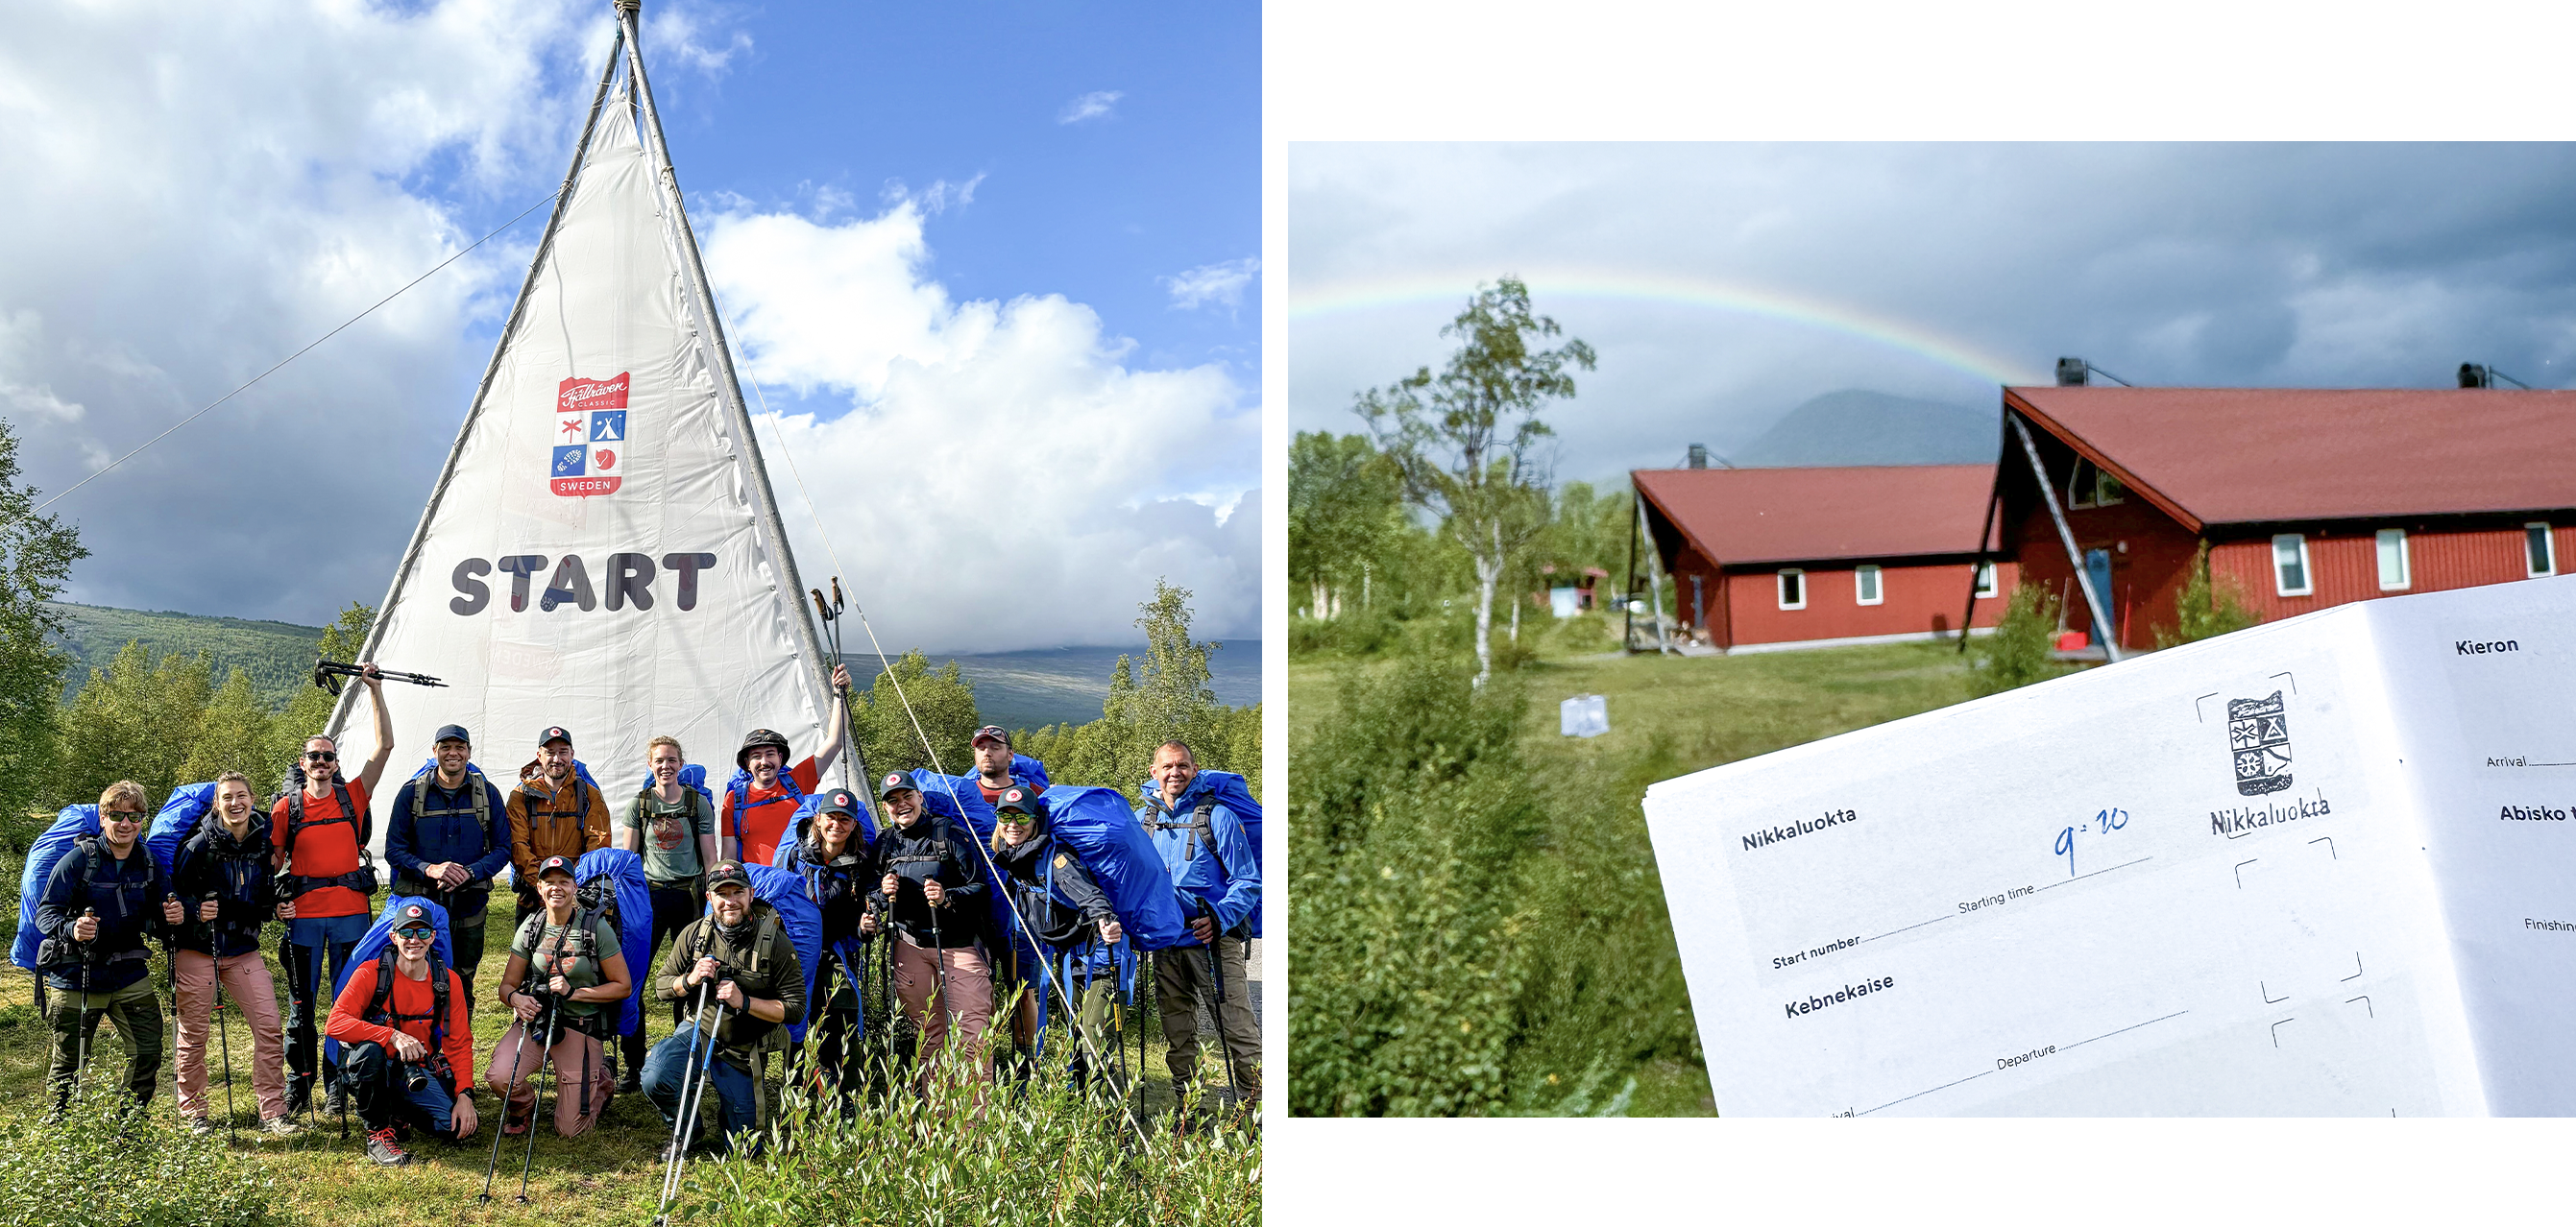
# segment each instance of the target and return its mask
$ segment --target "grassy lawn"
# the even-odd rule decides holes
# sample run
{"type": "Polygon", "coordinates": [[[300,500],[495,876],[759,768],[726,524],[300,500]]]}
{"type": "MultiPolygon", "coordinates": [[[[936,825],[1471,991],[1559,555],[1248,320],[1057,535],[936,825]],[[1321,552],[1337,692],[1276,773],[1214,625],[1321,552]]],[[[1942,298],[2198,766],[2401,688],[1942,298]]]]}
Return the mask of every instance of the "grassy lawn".
{"type": "MultiPolygon", "coordinates": [[[[1901,644],[1734,656],[1685,657],[1551,650],[1543,642],[1540,654],[1516,673],[1530,700],[1521,728],[1521,747],[1534,780],[1568,767],[1600,768],[1600,779],[1643,767],[1647,778],[1668,778],[1956,703],[1968,698],[1968,670],[1954,644],[1901,644]],[[1585,693],[1604,695],[1611,731],[1594,739],[1560,736],[1558,702],[1585,693]]],[[[1290,660],[1291,757],[1334,718],[1346,679],[1391,666],[1388,660],[1307,656],[1290,660]]],[[[1629,1071],[1636,1080],[1625,1107],[1628,1115],[1694,1115],[1714,1112],[1704,1069],[1694,1062],[1654,1060],[1629,1071]]],[[[1610,841],[1634,849],[1636,874],[1660,896],[1660,884],[1645,831],[1641,792],[1619,800],[1610,841]]],[[[1661,930],[1647,946],[1673,959],[1670,929],[1660,904],[1651,910],[1661,930]]]]}
{"type": "MultiPolygon", "coordinates": [[[[434,1222],[464,1224],[640,1224],[650,1220],[663,1176],[657,1153],[670,1131],[644,1095],[617,1096],[597,1130],[569,1142],[551,1132],[552,1090],[544,1084],[526,1205],[515,1204],[525,1137],[507,1139],[491,1203],[477,1203],[502,1112],[490,1091],[477,1092],[480,1131],[461,1146],[415,1137],[411,1166],[381,1170],[363,1157],[363,1130],[352,1114],[349,1140],[342,1141],[335,1117],[289,1141],[260,1140],[249,1074],[250,1033],[236,1013],[229,1016],[239,1154],[276,1182],[288,1206],[312,1223],[346,1227],[434,1222]]],[[[51,1106],[42,1082],[50,1035],[32,1010],[33,977],[12,966],[0,972],[0,1117],[34,1116],[51,1106]]],[[[1158,1026],[1145,1021],[1151,1000],[1141,990],[1139,1007],[1128,1010],[1127,1066],[1144,1076],[1134,1108],[1148,1129],[1157,1129],[1173,1101],[1158,1026]]],[[[505,1012],[489,1000],[488,987],[504,959],[486,957],[474,1021],[478,1062],[489,1063],[492,1039],[506,1028],[505,1012]]],[[[164,1061],[151,1111],[156,1127],[177,1130],[174,1075],[176,1023],[165,1014],[164,1061]]],[[[102,1023],[87,1079],[92,1082],[121,1079],[125,1058],[122,1040],[102,1023]]],[[[208,1093],[219,1124],[224,1110],[222,1047],[210,1043],[208,1093]]],[[[658,1041],[672,1029],[667,1009],[647,1009],[648,1038],[658,1041]]],[[[1201,1060],[1201,1074],[1222,1092],[1223,1072],[1209,1048],[1201,1060]]],[[[1060,1031],[1049,1043],[1050,1058],[1063,1041],[1060,1031]]],[[[773,1088],[779,1075],[775,1057],[769,1065],[773,1088]]]]}

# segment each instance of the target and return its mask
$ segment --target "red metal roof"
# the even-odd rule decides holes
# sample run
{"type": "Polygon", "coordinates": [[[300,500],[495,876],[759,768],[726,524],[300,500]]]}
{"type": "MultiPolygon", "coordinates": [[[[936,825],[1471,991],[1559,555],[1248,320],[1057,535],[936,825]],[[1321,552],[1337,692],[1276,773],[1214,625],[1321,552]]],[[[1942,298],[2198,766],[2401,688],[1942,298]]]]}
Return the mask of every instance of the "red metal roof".
{"type": "MultiPolygon", "coordinates": [[[[2576,392],[2485,389],[2248,389],[2116,387],[2009,387],[2005,399],[2197,531],[2209,524],[2523,511],[2576,507],[2576,392]]],[[[2017,444],[2006,458],[2019,463],[2017,444]]]]}
{"type": "Polygon", "coordinates": [[[1637,489],[1707,557],[1723,565],[1966,553],[1974,551],[1993,485],[1992,465],[1915,466],[1638,470],[1630,474],[1637,489]]]}

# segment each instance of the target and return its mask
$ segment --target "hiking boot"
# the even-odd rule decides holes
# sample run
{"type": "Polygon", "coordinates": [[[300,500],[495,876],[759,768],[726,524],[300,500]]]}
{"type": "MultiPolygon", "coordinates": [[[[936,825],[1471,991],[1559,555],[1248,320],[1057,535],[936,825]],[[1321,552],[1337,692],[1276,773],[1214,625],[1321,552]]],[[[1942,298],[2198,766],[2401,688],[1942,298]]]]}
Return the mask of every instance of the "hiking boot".
{"type": "Polygon", "coordinates": [[[208,1136],[217,1132],[218,1128],[210,1118],[202,1116],[191,1116],[184,1119],[186,1126],[192,1135],[200,1137],[208,1136]]]}
{"type": "Polygon", "coordinates": [[[309,1112],[311,1105],[311,1078],[290,1075],[286,1103],[286,1116],[300,1116],[309,1112]]]}
{"type": "Polygon", "coordinates": [[[526,1108],[505,1100],[505,1118],[502,1128],[502,1136],[513,1137],[527,1133],[530,1128],[534,1112],[534,1105],[532,1101],[526,1108]]]}
{"type": "Polygon", "coordinates": [[[266,1136],[280,1139],[291,1138],[301,1132],[301,1128],[290,1117],[284,1116],[264,1118],[259,1125],[259,1132],[266,1136]]]}
{"type": "Polygon", "coordinates": [[[367,1156],[380,1166],[401,1166],[410,1162],[410,1156],[397,1144],[393,1128],[388,1127],[369,1131],[366,1147],[367,1156]]]}
{"type": "Polygon", "coordinates": [[[333,1078],[328,1089],[323,1109],[325,1115],[340,1116],[345,1114],[347,1107],[347,1098],[345,1086],[340,1080],[333,1078]]]}
{"type": "Polygon", "coordinates": [[[620,1073],[613,1085],[614,1093],[624,1095],[641,1094],[640,1074],[636,1071],[631,1069],[620,1073]]]}

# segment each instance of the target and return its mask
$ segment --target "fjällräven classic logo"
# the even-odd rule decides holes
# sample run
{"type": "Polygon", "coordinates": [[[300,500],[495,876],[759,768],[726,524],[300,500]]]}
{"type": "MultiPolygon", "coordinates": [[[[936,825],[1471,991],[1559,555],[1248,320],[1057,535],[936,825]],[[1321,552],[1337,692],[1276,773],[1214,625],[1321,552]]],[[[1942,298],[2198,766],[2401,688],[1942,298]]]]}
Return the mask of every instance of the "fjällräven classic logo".
{"type": "Polygon", "coordinates": [[[618,463],[617,449],[625,444],[629,373],[620,373],[608,379],[567,378],[559,384],[556,434],[553,440],[550,487],[558,496],[583,497],[613,493],[623,480],[613,472],[618,463]]]}
{"type": "Polygon", "coordinates": [[[2258,796],[2286,790],[2292,785],[2291,758],[2283,693],[2277,690],[2265,699],[2232,699],[2228,706],[2230,745],[2237,791],[2244,796],[2258,796]]]}

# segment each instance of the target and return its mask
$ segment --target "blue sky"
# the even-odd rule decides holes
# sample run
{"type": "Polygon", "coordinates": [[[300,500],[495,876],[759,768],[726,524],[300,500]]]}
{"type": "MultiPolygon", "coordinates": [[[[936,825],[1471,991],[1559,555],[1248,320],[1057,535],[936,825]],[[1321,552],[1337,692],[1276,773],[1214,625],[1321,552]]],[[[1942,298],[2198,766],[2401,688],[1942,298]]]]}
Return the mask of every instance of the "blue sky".
{"type": "MultiPolygon", "coordinates": [[[[676,164],[721,302],[740,324],[736,354],[816,467],[833,472],[889,447],[955,473],[993,456],[990,415],[1029,411],[1095,428],[1024,440],[1039,456],[1012,539],[971,533],[971,504],[926,506],[906,520],[821,496],[836,542],[878,558],[981,557],[1076,592],[1045,618],[1001,614],[960,639],[929,617],[885,628],[934,650],[972,651],[1131,641],[1134,610],[1160,574],[1197,591],[1203,634],[1257,634],[1260,369],[1260,20],[1257,6],[748,5],[647,3],[644,49],[676,164]],[[824,287],[796,277],[816,260],[855,271],[824,287]],[[1165,454],[1147,455],[1116,424],[1149,428],[1165,454]]],[[[52,494],[321,334],[540,198],[562,174],[609,39],[605,2],[467,0],[356,9],[297,0],[173,12],[39,11],[0,54],[0,289],[0,414],[21,437],[27,479],[52,494]]],[[[543,224],[543,210],[249,392],[58,504],[92,550],[68,595],[101,604],[318,622],[349,600],[378,601],[484,366],[543,224]]],[[[888,607],[915,605],[934,575],[889,574],[888,607]]],[[[780,489],[801,558],[810,546],[792,492],[780,489]]]]}

